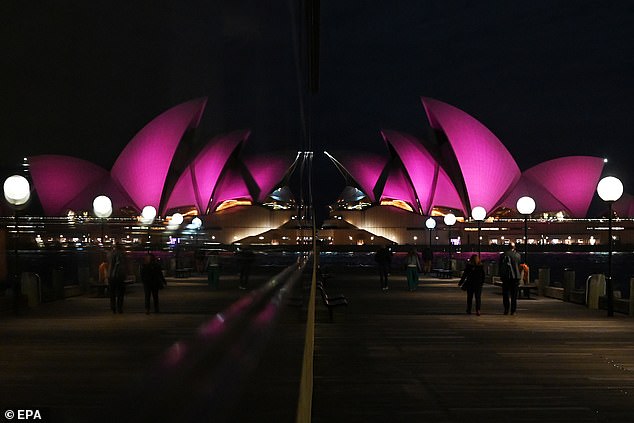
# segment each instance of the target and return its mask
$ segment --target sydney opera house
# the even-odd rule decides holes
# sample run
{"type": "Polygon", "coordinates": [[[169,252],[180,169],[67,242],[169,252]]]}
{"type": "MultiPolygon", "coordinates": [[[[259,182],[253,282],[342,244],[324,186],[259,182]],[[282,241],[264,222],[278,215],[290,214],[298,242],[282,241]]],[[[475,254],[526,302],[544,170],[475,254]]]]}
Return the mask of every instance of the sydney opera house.
{"type": "MultiPolygon", "coordinates": [[[[531,232],[528,243],[602,244],[607,239],[602,218],[590,219],[589,210],[604,169],[604,158],[581,156],[554,158],[522,171],[501,141],[479,121],[454,106],[429,98],[421,98],[431,132],[426,140],[393,130],[381,130],[386,149],[383,155],[357,151],[332,151],[326,153],[343,177],[343,192],[331,205],[330,218],[325,221],[318,235],[325,244],[424,244],[433,242],[431,229],[426,222],[431,216],[436,244],[474,244],[476,226],[471,214],[476,207],[485,212],[478,230],[483,244],[498,244],[516,240],[522,242],[521,228],[525,217],[530,218],[531,232]],[[519,197],[533,197],[536,208],[528,215],[520,215],[516,206],[519,197]],[[447,226],[442,218],[450,214],[456,217],[456,225],[447,226]]],[[[250,136],[249,130],[229,132],[199,143],[196,131],[207,102],[205,98],[188,101],[165,111],[142,128],[123,150],[110,170],[78,158],[56,155],[33,156],[25,159],[37,201],[46,218],[73,224],[76,232],[72,237],[80,242],[92,239],[102,242],[104,236],[126,236],[132,243],[183,236],[192,240],[194,236],[210,243],[294,244],[306,238],[301,229],[309,226],[298,211],[301,207],[290,187],[294,168],[313,153],[281,152],[249,156],[244,147],[250,136]],[[107,220],[94,217],[93,200],[98,196],[107,196],[112,203],[107,220]],[[153,210],[150,222],[138,221],[142,211],[148,208],[153,210]],[[171,217],[176,214],[185,218],[182,224],[171,217]],[[127,228],[117,234],[113,228],[127,228]]],[[[628,218],[634,215],[634,200],[627,194],[613,206],[622,230],[633,225],[628,218]]],[[[63,236],[61,227],[40,234],[35,223],[32,232],[41,244],[63,236]]]]}
{"type": "MultiPolygon", "coordinates": [[[[436,218],[432,224],[440,244],[461,244],[471,237],[470,244],[475,242],[475,236],[470,237],[469,232],[476,229],[471,212],[477,207],[484,211],[481,237],[484,244],[497,244],[524,240],[520,230],[524,219],[529,216],[534,230],[527,242],[539,244],[593,244],[607,241],[603,219],[590,220],[589,209],[604,169],[605,160],[599,157],[573,156],[554,158],[522,171],[501,141],[479,121],[455,107],[432,98],[421,98],[432,133],[427,141],[396,131],[384,129],[381,133],[387,148],[387,154],[381,155],[344,151],[327,153],[345,179],[347,185],[332,214],[354,225],[400,243],[419,243],[426,238],[427,228],[421,216],[437,216],[456,215],[460,224],[455,229],[442,224],[443,219],[436,218]],[[521,215],[517,210],[517,201],[525,195],[533,199],[535,207],[528,216],[521,215]],[[452,228],[455,237],[449,239],[452,228]]],[[[628,218],[634,215],[634,204],[630,195],[625,194],[614,206],[615,215],[620,218],[621,230],[632,225],[628,218]]],[[[625,236],[621,241],[631,243],[625,236]]]]}

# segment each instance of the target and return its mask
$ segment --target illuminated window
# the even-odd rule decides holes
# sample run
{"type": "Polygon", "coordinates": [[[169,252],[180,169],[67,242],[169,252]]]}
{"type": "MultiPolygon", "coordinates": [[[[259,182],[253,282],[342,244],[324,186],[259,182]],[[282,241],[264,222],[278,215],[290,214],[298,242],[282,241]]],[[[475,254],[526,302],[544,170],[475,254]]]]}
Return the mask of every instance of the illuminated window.
{"type": "Polygon", "coordinates": [[[410,212],[414,212],[412,208],[409,204],[402,200],[381,200],[380,205],[383,206],[393,206],[410,212]]]}

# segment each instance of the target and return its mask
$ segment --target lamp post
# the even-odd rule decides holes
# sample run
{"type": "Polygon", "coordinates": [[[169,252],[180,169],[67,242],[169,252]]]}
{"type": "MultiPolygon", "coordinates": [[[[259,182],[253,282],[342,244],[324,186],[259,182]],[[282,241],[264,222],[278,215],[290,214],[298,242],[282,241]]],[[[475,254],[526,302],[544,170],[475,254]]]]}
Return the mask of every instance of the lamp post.
{"type": "Polygon", "coordinates": [[[436,221],[431,217],[430,217],[426,220],[425,224],[429,231],[429,245],[430,251],[432,248],[432,231],[436,226],[436,221]]]}
{"type": "Polygon", "coordinates": [[[453,213],[449,213],[444,216],[443,220],[445,224],[448,228],[448,235],[449,255],[449,259],[451,262],[452,254],[452,250],[453,246],[451,240],[451,230],[452,226],[456,223],[456,217],[453,213]]]}
{"type": "Polygon", "coordinates": [[[613,288],[611,270],[612,248],[613,239],[612,238],[612,219],[613,211],[612,204],[622,196],[623,192],[623,184],[617,177],[609,176],[601,179],[598,184],[597,189],[597,193],[602,200],[608,203],[609,209],[608,243],[608,271],[606,279],[607,314],[609,317],[613,316],[613,288]]]}
{"type": "Polygon", "coordinates": [[[19,298],[21,289],[18,252],[19,234],[19,229],[17,211],[21,208],[26,206],[30,198],[30,185],[27,179],[20,175],[14,175],[7,178],[4,182],[3,188],[6,201],[11,205],[14,211],[15,238],[14,249],[14,280],[13,287],[15,304],[14,302],[15,312],[19,314],[19,298]]]}
{"type": "Polygon", "coordinates": [[[191,224],[192,228],[196,231],[195,234],[195,248],[198,249],[198,235],[203,223],[201,219],[197,216],[192,219],[191,224]]]}
{"type": "Polygon", "coordinates": [[[111,216],[113,211],[112,208],[112,203],[109,197],[102,195],[98,195],[93,201],[93,211],[96,217],[100,218],[101,222],[101,239],[102,245],[105,245],[104,240],[104,225],[105,219],[111,216]]]}
{"type": "Polygon", "coordinates": [[[141,223],[147,226],[147,235],[148,243],[147,250],[150,251],[151,249],[151,235],[150,237],[151,226],[155,219],[157,214],[156,208],[150,205],[146,205],[143,209],[141,213],[141,223]]]}
{"type": "Polygon", "coordinates": [[[527,220],[529,216],[535,211],[536,205],[534,199],[529,196],[524,196],[519,198],[516,205],[518,212],[524,216],[524,263],[527,264],[527,246],[528,242],[527,233],[528,228],[527,225],[527,220]]]}
{"type": "Polygon", "coordinates": [[[176,231],[176,238],[175,253],[176,267],[177,269],[181,268],[180,263],[180,241],[178,231],[179,226],[183,223],[184,219],[183,215],[177,212],[172,215],[169,221],[168,228],[176,231]]]}
{"type": "Polygon", "coordinates": [[[472,209],[472,218],[477,222],[477,226],[478,248],[477,253],[478,251],[478,257],[480,257],[481,251],[481,222],[485,219],[486,215],[486,211],[482,206],[477,206],[472,209]]]}

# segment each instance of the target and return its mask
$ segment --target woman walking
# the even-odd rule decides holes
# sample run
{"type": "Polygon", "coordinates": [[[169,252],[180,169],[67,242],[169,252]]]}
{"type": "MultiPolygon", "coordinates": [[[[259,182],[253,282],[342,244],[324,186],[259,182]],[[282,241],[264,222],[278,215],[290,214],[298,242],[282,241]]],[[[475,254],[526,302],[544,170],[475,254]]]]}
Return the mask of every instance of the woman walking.
{"type": "Polygon", "coordinates": [[[471,314],[473,298],[475,294],[476,306],[476,314],[480,317],[481,303],[481,296],[485,273],[479,257],[477,254],[473,254],[470,258],[464,271],[459,284],[467,293],[467,304],[466,313],[471,314]]]}

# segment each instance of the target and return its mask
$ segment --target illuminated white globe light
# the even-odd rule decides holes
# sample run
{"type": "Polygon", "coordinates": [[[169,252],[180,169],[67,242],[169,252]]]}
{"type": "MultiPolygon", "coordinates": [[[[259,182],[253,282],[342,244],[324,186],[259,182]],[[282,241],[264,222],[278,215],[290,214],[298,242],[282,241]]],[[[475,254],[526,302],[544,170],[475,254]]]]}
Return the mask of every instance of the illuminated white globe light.
{"type": "Polygon", "coordinates": [[[27,203],[30,198],[30,185],[27,179],[20,175],[13,175],[6,179],[3,186],[5,199],[13,206],[19,206],[27,203]]]}
{"type": "Polygon", "coordinates": [[[144,207],[141,213],[141,222],[145,224],[151,224],[154,220],[156,217],[157,213],[156,208],[150,205],[144,207]]]}
{"type": "Polygon", "coordinates": [[[193,218],[191,223],[194,229],[200,229],[202,226],[202,220],[198,217],[197,216],[193,218]]]}
{"type": "Polygon", "coordinates": [[[93,210],[95,215],[100,218],[105,218],[109,217],[112,213],[112,203],[109,197],[101,195],[96,197],[93,201],[93,210]]]}
{"type": "Polygon", "coordinates": [[[472,218],[477,221],[482,221],[485,219],[486,215],[486,211],[483,207],[479,206],[477,206],[472,209],[472,218]]]}
{"type": "Polygon", "coordinates": [[[433,218],[429,217],[426,221],[425,224],[428,229],[434,229],[436,226],[436,222],[433,218]]]}
{"type": "Polygon", "coordinates": [[[456,223],[456,216],[452,213],[450,213],[445,215],[443,220],[444,220],[445,225],[452,226],[456,223]]]}
{"type": "Polygon", "coordinates": [[[534,199],[528,196],[524,196],[519,198],[516,204],[517,209],[520,214],[525,215],[529,215],[533,213],[536,207],[536,203],[535,203],[534,199]]]}
{"type": "Polygon", "coordinates": [[[183,215],[179,213],[174,213],[170,221],[170,225],[177,226],[183,223],[184,219],[183,215]]]}
{"type": "Polygon", "coordinates": [[[621,181],[617,178],[612,176],[608,176],[601,179],[598,184],[597,188],[597,192],[600,198],[604,201],[609,202],[613,202],[619,200],[623,193],[623,185],[621,181]]]}

